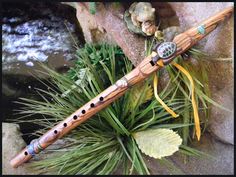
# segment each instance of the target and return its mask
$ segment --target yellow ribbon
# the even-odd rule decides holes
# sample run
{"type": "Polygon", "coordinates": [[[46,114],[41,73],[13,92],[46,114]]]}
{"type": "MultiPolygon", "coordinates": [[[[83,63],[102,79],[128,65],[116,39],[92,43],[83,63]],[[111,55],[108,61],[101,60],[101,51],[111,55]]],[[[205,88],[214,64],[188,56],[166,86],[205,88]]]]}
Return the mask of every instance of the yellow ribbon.
{"type": "MultiPolygon", "coordinates": [[[[174,118],[178,117],[180,115],[178,115],[165,104],[158,95],[157,92],[157,90],[158,78],[156,74],[154,76],[153,85],[154,89],[154,93],[155,97],[160,104],[164,107],[167,112],[171,114],[174,118]]],[[[162,59],[161,61],[160,59],[157,63],[158,65],[163,66],[164,66],[162,59]]]]}
{"type": "MultiPolygon", "coordinates": [[[[174,62],[170,63],[175,66],[178,69],[184,74],[185,74],[188,79],[189,79],[191,86],[191,90],[192,102],[194,117],[195,126],[196,134],[198,140],[199,142],[201,134],[200,123],[199,118],[197,105],[195,100],[194,91],[194,83],[192,78],[188,71],[183,68],[183,67],[178,64],[174,62]]],[[[156,74],[155,73],[153,83],[154,89],[154,93],[155,97],[160,104],[164,107],[165,110],[169,113],[175,118],[179,116],[164,103],[159,96],[158,97],[157,90],[158,78],[156,74]]],[[[158,60],[157,64],[162,67],[164,66],[164,65],[162,60],[158,60]]]]}
{"type": "Polygon", "coordinates": [[[183,68],[183,67],[178,64],[174,62],[170,63],[175,66],[177,68],[184,74],[185,74],[188,79],[189,79],[191,86],[191,90],[192,102],[194,117],[195,126],[196,134],[198,140],[199,142],[201,134],[200,123],[199,118],[197,105],[195,100],[194,91],[194,83],[192,78],[188,71],[183,68]]]}

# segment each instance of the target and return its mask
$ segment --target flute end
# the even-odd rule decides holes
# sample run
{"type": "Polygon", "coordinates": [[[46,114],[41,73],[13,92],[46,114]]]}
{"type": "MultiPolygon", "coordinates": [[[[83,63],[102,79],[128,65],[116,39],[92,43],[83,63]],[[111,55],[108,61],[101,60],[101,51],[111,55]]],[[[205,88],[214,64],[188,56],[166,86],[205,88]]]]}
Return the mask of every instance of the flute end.
{"type": "Polygon", "coordinates": [[[228,11],[230,17],[234,11],[234,6],[230,6],[224,10],[228,11]]]}
{"type": "Polygon", "coordinates": [[[10,165],[14,168],[18,168],[19,165],[17,164],[15,158],[10,161],[10,165]]]}
{"type": "Polygon", "coordinates": [[[24,163],[28,161],[32,158],[32,155],[27,152],[26,148],[21,151],[21,152],[11,159],[9,163],[10,163],[10,165],[14,168],[16,168],[20,166],[24,163]]]}

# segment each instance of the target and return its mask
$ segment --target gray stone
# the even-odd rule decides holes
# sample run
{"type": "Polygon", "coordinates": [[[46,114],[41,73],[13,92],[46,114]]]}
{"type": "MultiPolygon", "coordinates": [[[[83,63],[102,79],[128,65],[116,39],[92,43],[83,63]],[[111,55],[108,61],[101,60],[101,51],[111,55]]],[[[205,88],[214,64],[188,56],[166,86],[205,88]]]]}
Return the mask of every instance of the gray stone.
{"type": "Polygon", "coordinates": [[[176,14],[176,13],[172,6],[168,3],[164,2],[152,2],[152,6],[156,9],[157,13],[157,14],[161,20],[160,27],[161,31],[162,30],[168,27],[174,26],[178,26],[180,25],[179,23],[179,19],[176,14]]]}
{"type": "Polygon", "coordinates": [[[215,106],[212,107],[211,112],[211,119],[210,119],[208,131],[212,133],[215,137],[223,142],[228,143],[233,145],[234,143],[234,117],[233,113],[234,111],[233,104],[234,106],[233,100],[234,102],[233,95],[227,93],[227,90],[222,90],[217,92],[216,91],[214,98],[216,100],[223,106],[229,109],[231,112],[223,110],[215,106]]]}
{"type": "Polygon", "coordinates": [[[225,144],[217,140],[209,134],[205,133],[206,134],[202,137],[200,142],[195,141],[193,144],[193,147],[210,155],[213,157],[212,159],[207,157],[202,156],[202,158],[189,158],[186,164],[183,163],[183,158],[177,156],[172,158],[175,163],[176,164],[187,174],[204,175],[202,174],[211,175],[233,175],[234,173],[234,155],[233,157],[234,150],[234,146],[225,144]]]}
{"type": "Polygon", "coordinates": [[[23,164],[17,168],[15,168],[11,167],[10,163],[9,163],[12,158],[24,148],[26,147],[26,144],[22,138],[22,135],[20,131],[19,126],[18,124],[10,123],[2,123],[2,146],[3,144],[2,151],[2,166],[3,174],[8,175],[30,175],[45,174],[49,174],[47,171],[43,172],[40,171],[30,167],[30,163],[36,161],[42,160],[45,159],[49,159],[56,155],[63,153],[64,152],[55,152],[56,149],[59,149],[66,144],[65,140],[61,139],[57,141],[40,153],[38,154],[28,162],[23,164]]]}
{"type": "Polygon", "coordinates": [[[211,92],[211,98],[218,103],[229,110],[231,111],[227,111],[215,106],[211,106],[211,111],[208,130],[218,139],[226,143],[234,144],[234,114],[233,116],[234,108],[234,90],[233,92],[234,86],[233,71],[232,64],[231,62],[215,61],[210,61],[212,62],[208,62],[209,70],[209,84],[211,92]]]}
{"type": "Polygon", "coordinates": [[[26,144],[22,138],[19,129],[19,125],[11,123],[2,123],[2,171],[3,169],[2,173],[6,175],[30,175],[35,174],[35,171],[31,171],[28,169],[27,168],[28,164],[24,164],[21,166],[17,168],[15,168],[11,167],[10,163],[9,163],[12,158],[26,146],[26,144]]]}
{"type": "Polygon", "coordinates": [[[167,158],[176,168],[172,170],[166,166],[161,164],[158,160],[151,158],[147,157],[146,160],[150,168],[151,174],[155,175],[168,175],[172,174],[179,175],[184,175],[182,174],[189,175],[234,175],[234,159],[233,155],[234,151],[234,146],[225,144],[217,140],[208,133],[206,133],[201,138],[200,142],[194,142],[192,147],[195,148],[212,156],[212,158],[201,156],[203,157],[187,157],[186,161],[185,163],[183,155],[177,152],[172,156],[167,158]]]}

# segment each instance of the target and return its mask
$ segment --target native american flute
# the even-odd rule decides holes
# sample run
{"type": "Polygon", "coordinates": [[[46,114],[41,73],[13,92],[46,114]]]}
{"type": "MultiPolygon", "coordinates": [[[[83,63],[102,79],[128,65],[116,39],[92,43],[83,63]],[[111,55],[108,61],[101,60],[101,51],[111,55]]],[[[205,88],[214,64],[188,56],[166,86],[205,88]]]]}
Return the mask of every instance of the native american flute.
{"type": "MultiPolygon", "coordinates": [[[[120,97],[131,87],[137,83],[144,80],[150,75],[162,67],[154,62],[155,58],[151,55],[149,55],[134,69],[129,73],[120,79],[113,85],[109,87],[76,111],[64,120],[54,127],[45,133],[45,134],[35,141],[33,141],[18,154],[10,161],[11,166],[17,167],[31,159],[34,155],[38,153],[42,150],[46,148],[60,138],[98,112],[120,97]]],[[[233,13],[233,7],[229,7],[200,23],[196,26],[176,36],[171,43],[174,47],[174,52],[170,54],[165,55],[162,53],[166,51],[161,50],[163,46],[157,49],[158,58],[162,60],[164,65],[170,64],[174,58],[183,53],[216,28],[218,24],[228,17],[233,13]]],[[[164,47],[165,50],[165,44],[164,47]]]]}

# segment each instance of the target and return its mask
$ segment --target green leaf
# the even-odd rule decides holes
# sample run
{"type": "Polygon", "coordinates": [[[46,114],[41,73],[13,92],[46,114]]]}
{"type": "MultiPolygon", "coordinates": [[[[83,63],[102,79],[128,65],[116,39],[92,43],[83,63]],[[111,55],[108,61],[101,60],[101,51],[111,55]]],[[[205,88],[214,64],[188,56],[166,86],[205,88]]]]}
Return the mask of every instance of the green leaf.
{"type": "Polygon", "coordinates": [[[175,132],[173,130],[167,129],[150,129],[148,130],[142,131],[134,133],[133,136],[137,142],[138,146],[143,153],[151,157],[158,158],[156,159],[160,159],[163,157],[169,156],[179,150],[179,146],[181,145],[182,141],[181,137],[175,132]]]}
{"type": "Polygon", "coordinates": [[[94,2],[89,2],[89,9],[90,13],[94,15],[96,12],[96,3],[94,2]]]}

